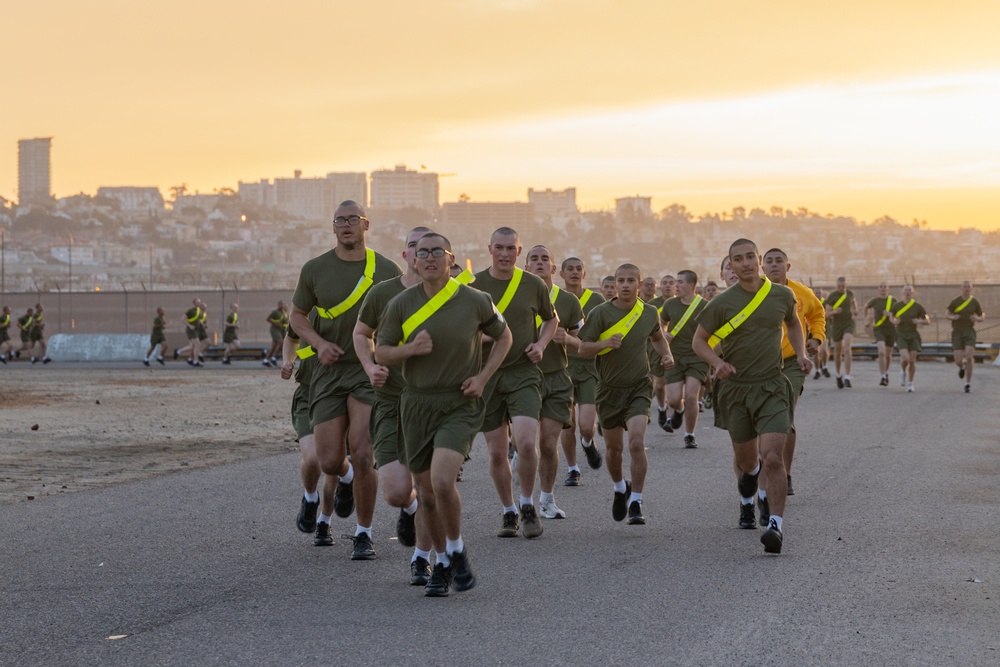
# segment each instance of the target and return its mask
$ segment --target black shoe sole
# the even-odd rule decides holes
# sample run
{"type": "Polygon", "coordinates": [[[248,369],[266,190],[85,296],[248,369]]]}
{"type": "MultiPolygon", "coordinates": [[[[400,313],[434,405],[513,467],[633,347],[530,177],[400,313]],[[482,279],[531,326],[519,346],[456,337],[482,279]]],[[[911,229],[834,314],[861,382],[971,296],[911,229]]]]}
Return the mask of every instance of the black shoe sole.
{"type": "Polygon", "coordinates": [[[326,537],[322,538],[316,537],[314,540],[314,546],[320,547],[333,546],[334,544],[332,537],[326,537]]]}
{"type": "Polygon", "coordinates": [[[603,457],[595,445],[592,445],[589,449],[585,447],[584,452],[586,456],[588,465],[590,468],[595,470],[600,469],[603,464],[603,457]]]}
{"type": "Polygon", "coordinates": [[[426,586],[424,592],[425,597],[449,597],[449,588],[430,588],[426,586]]]}
{"type": "Polygon", "coordinates": [[[355,505],[353,494],[353,482],[349,484],[338,482],[334,496],[334,510],[336,515],[341,518],[348,518],[354,513],[355,505]]]}
{"type": "Polygon", "coordinates": [[[668,424],[675,430],[679,429],[683,424],[683,418],[684,412],[682,411],[679,413],[675,413],[671,418],[668,424]]]}
{"type": "Polygon", "coordinates": [[[580,482],[579,479],[578,479],[572,478],[574,479],[568,479],[564,482],[564,486],[571,487],[576,487],[580,486],[580,482]]]}
{"type": "Polygon", "coordinates": [[[415,576],[411,575],[410,586],[426,586],[430,579],[430,575],[424,576],[419,575],[415,576]]]}
{"type": "Polygon", "coordinates": [[[352,553],[351,560],[358,561],[369,561],[377,559],[377,554],[373,551],[367,551],[359,553],[357,552],[352,553]]]}
{"type": "Polygon", "coordinates": [[[620,522],[626,518],[628,511],[628,500],[631,494],[631,483],[626,481],[626,489],[624,493],[615,492],[613,501],[612,514],[614,520],[620,522]]]}
{"type": "Polygon", "coordinates": [[[765,546],[765,553],[780,554],[782,549],[783,537],[781,533],[774,529],[770,528],[760,536],[760,542],[765,546]]]}

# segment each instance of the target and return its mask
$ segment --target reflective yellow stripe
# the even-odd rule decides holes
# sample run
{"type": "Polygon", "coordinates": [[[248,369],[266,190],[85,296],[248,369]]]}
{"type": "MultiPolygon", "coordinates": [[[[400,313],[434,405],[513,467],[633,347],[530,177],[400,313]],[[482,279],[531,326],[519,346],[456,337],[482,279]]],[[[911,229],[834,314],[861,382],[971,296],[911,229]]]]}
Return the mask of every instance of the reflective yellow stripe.
{"type": "MultiPolygon", "coordinates": [[[[771,287],[771,282],[764,276],[762,286],[747,306],[716,331],[708,340],[708,345],[713,348],[745,322],[748,317],[758,308],[770,291],[771,287]]],[[[843,297],[838,303],[843,300],[843,297]]]]}
{"type": "MultiPolygon", "coordinates": [[[[616,323],[599,335],[598,341],[603,341],[608,339],[617,334],[621,334],[623,340],[627,336],[641,316],[645,304],[638,298],[635,304],[628,314],[616,323]]],[[[605,354],[611,351],[608,347],[598,352],[598,356],[605,354]]]]}
{"type": "Polygon", "coordinates": [[[580,300],[581,308],[585,306],[593,294],[591,290],[585,288],[582,297],[580,300]]]}
{"type": "MultiPolygon", "coordinates": [[[[891,295],[887,297],[886,305],[884,311],[891,311],[892,299],[891,295]]],[[[888,315],[884,314],[879,320],[879,321],[875,323],[874,327],[880,327],[887,319],[888,315]]]]}
{"type": "Polygon", "coordinates": [[[194,318],[186,318],[187,322],[193,324],[197,322],[201,317],[201,310],[200,308],[196,308],[196,314],[192,317],[194,318]]]}
{"type": "Polygon", "coordinates": [[[843,295],[836,301],[832,308],[835,309],[839,308],[846,298],[847,296],[846,290],[843,295]]]}
{"type": "Polygon", "coordinates": [[[474,275],[468,268],[454,278],[458,283],[467,285],[475,281],[474,275]]]}
{"type": "Polygon", "coordinates": [[[0,325],[9,325],[10,321],[10,315],[4,315],[2,320],[0,320],[0,325]]]}
{"type": "Polygon", "coordinates": [[[314,349],[310,346],[306,346],[304,347],[299,347],[296,352],[298,359],[304,360],[315,355],[316,353],[314,349]]]}
{"type": "Polygon", "coordinates": [[[897,319],[915,304],[915,300],[911,299],[908,303],[901,308],[895,315],[897,319]]]}
{"type": "Polygon", "coordinates": [[[673,328],[670,332],[671,336],[676,337],[679,332],[680,332],[703,299],[700,295],[696,295],[693,301],[688,307],[680,320],[673,328]]]}
{"type": "Polygon", "coordinates": [[[506,309],[509,305],[513,298],[519,285],[523,274],[522,270],[518,268],[514,268],[513,275],[500,301],[496,306],[499,313],[503,314],[506,309]]]}
{"type": "Polygon", "coordinates": [[[333,319],[343,314],[352,308],[364,295],[367,291],[374,283],[373,278],[375,270],[375,252],[369,247],[366,251],[366,264],[363,276],[360,278],[358,283],[351,294],[343,301],[330,309],[325,309],[316,305],[316,310],[319,315],[326,319],[333,319]]]}
{"type": "Polygon", "coordinates": [[[402,323],[403,339],[397,344],[401,346],[407,341],[414,330],[428,319],[456,294],[461,284],[456,279],[450,278],[447,284],[426,303],[410,316],[402,323]]]}
{"type": "MultiPolygon", "coordinates": [[[[550,290],[549,297],[552,304],[554,305],[556,301],[559,292],[559,288],[554,284],[550,290]]],[[[539,315],[536,315],[535,323],[537,328],[541,327],[543,321],[539,315]]]]}
{"type": "Polygon", "coordinates": [[[955,309],[952,313],[956,314],[958,313],[968,306],[971,301],[974,297],[970,296],[968,299],[957,307],[955,309]]]}

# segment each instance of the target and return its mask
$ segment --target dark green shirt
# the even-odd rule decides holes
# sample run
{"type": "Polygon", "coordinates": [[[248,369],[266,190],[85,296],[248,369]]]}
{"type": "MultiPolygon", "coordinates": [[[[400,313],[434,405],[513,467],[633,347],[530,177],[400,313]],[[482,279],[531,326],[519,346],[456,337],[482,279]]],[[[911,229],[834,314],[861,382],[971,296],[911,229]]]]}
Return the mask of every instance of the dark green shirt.
{"type": "MultiPolygon", "coordinates": [[[[482,334],[495,338],[502,335],[506,327],[503,317],[498,314],[488,295],[462,284],[453,297],[446,302],[432,315],[412,331],[409,341],[421,331],[428,331],[434,347],[430,354],[410,357],[402,363],[402,372],[405,384],[415,390],[433,390],[460,389],[463,382],[481,371],[483,361],[482,334]]],[[[402,324],[430,300],[421,283],[405,290],[389,302],[376,333],[377,345],[397,346],[403,339],[402,324]]]]}
{"type": "Polygon", "coordinates": [[[892,309],[899,300],[892,297],[892,303],[887,302],[890,297],[884,297],[876,296],[869,300],[865,305],[865,309],[871,308],[874,311],[873,326],[877,331],[885,333],[891,333],[895,332],[895,326],[887,316],[880,326],[875,326],[884,315],[885,311],[892,309]]]}
{"type": "Polygon", "coordinates": [[[156,316],[153,321],[152,332],[154,334],[162,334],[165,326],[164,317],[156,316]]]}
{"type": "MultiPolygon", "coordinates": [[[[401,279],[393,279],[378,284],[372,287],[366,296],[357,320],[377,331],[389,302],[396,296],[406,289],[401,279]]],[[[403,385],[400,370],[390,368],[389,377],[384,387],[374,387],[375,393],[390,397],[398,397],[402,391],[403,385]]]]}
{"type": "MultiPolygon", "coordinates": [[[[692,342],[694,333],[698,325],[698,317],[705,308],[709,302],[703,298],[677,335],[668,342],[674,359],[693,356],[692,342]]],[[[690,304],[684,304],[679,297],[672,297],[666,301],[661,312],[661,320],[666,331],[672,330],[682,319],[690,304]]]]}
{"type": "MultiPolygon", "coordinates": [[[[974,329],[975,324],[971,318],[972,315],[982,315],[983,313],[981,306],[977,299],[973,297],[970,303],[958,313],[959,319],[952,321],[952,330],[970,330],[974,329]]],[[[959,296],[948,305],[947,312],[955,314],[955,309],[965,302],[965,298],[959,296]]]]}
{"type": "MultiPolygon", "coordinates": [[[[793,291],[784,285],[772,284],[767,296],[750,316],[721,342],[722,353],[726,361],[734,367],[737,372],[730,379],[739,382],[752,382],[770,378],[781,372],[783,361],[781,345],[782,339],[782,324],[789,315],[795,317],[796,301],[793,291]]],[[[711,335],[743,310],[756,295],[737,284],[727,289],[712,299],[698,317],[698,324],[711,335]]],[[[851,299],[850,294],[845,304],[851,299]]]]}
{"type": "MultiPolygon", "coordinates": [[[[598,292],[585,289],[584,293],[578,299],[580,302],[584,319],[599,305],[605,303],[603,296],[598,292]],[[585,303],[582,302],[588,292],[590,292],[590,296],[585,303]]],[[[572,349],[567,349],[567,356],[571,359],[582,359],[576,351],[572,349]]],[[[594,362],[591,359],[585,361],[594,362]]]]}
{"type": "Polygon", "coordinates": [[[901,300],[894,303],[892,311],[899,320],[898,329],[900,333],[905,333],[909,334],[917,332],[917,326],[913,320],[924,318],[927,314],[924,308],[920,303],[916,302],[901,315],[898,313],[909,303],[901,300]]]}
{"type": "MultiPolygon", "coordinates": [[[[559,319],[559,327],[570,333],[576,332],[583,324],[583,311],[576,296],[565,290],[559,289],[554,306],[559,319]]],[[[567,349],[565,345],[557,344],[552,340],[545,349],[542,360],[538,365],[540,370],[544,373],[554,372],[567,368],[568,364],[567,349]]]]}
{"type": "Polygon", "coordinates": [[[279,309],[275,309],[269,314],[267,319],[270,323],[272,330],[276,333],[282,333],[287,325],[287,314],[279,309]]]}
{"type": "MultiPolygon", "coordinates": [[[[833,322],[840,324],[845,324],[853,320],[853,313],[854,295],[851,289],[846,289],[846,297],[839,307],[841,309],[840,313],[835,315],[831,318],[833,322]]],[[[844,292],[838,291],[833,291],[828,296],[824,303],[833,308],[844,292]]]]}
{"type": "MultiPolygon", "coordinates": [[[[650,369],[646,351],[646,341],[660,328],[659,315],[651,304],[644,304],[640,317],[628,334],[623,337],[621,347],[597,356],[595,360],[596,368],[600,382],[616,387],[629,387],[643,380],[649,373],[650,369]]],[[[620,307],[617,300],[602,304],[592,310],[579,334],[580,340],[588,342],[596,342],[602,333],[626,317],[632,309],[620,307]]]]}
{"type": "Polygon", "coordinates": [[[227,329],[231,329],[234,331],[238,328],[237,324],[238,318],[238,313],[231,313],[225,317],[225,324],[227,329]]]}
{"type": "MultiPolygon", "coordinates": [[[[527,346],[537,341],[536,314],[544,321],[551,320],[555,313],[548,295],[548,289],[542,279],[528,272],[524,272],[513,298],[506,309],[502,314],[512,334],[512,345],[501,366],[505,368],[524,363],[531,363],[525,351],[527,346]]],[[[476,274],[473,286],[477,289],[490,295],[494,304],[500,303],[510,280],[499,280],[492,277],[488,269],[476,274]]],[[[487,344],[483,354],[488,355],[493,344],[487,344]]]]}
{"type": "MultiPolygon", "coordinates": [[[[309,314],[317,306],[326,309],[331,309],[340,304],[352,294],[364,273],[367,260],[346,261],[339,258],[333,249],[326,253],[310,260],[303,266],[293,298],[293,305],[309,314]]],[[[353,344],[353,330],[364,299],[360,299],[350,309],[333,319],[318,317],[314,326],[322,338],[339,346],[344,351],[337,363],[359,363],[353,344]]],[[[396,263],[377,253],[373,280],[375,284],[401,276],[402,272],[396,263]]]]}

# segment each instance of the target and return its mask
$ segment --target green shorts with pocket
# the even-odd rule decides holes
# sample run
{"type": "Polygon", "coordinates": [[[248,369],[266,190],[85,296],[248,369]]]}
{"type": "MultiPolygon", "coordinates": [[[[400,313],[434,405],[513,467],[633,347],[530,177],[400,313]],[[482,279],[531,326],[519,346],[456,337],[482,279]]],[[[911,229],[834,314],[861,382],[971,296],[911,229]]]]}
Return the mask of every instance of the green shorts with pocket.
{"type": "Polygon", "coordinates": [[[400,398],[400,417],[406,462],[412,473],[419,473],[429,470],[435,449],[447,449],[458,452],[467,460],[474,438],[479,431],[484,418],[485,406],[484,400],[466,397],[460,389],[448,389],[439,391],[415,390],[405,387],[400,398]]]}
{"type": "Polygon", "coordinates": [[[299,383],[294,392],[291,407],[292,424],[298,440],[314,433],[309,417],[309,385],[299,383]]]}
{"type": "Polygon", "coordinates": [[[647,377],[630,386],[624,387],[617,387],[602,383],[598,385],[596,408],[599,423],[602,429],[625,428],[629,420],[633,417],[642,415],[648,417],[652,399],[652,381],[647,377]]]}
{"type": "Polygon", "coordinates": [[[952,334],[952,347],[955,352],[969,348],[974,348],[977,342],[977,338],[975,329],[953,329],[952,334]]]}
{"type": "Polygon", "coordinates": [[[695,355],[688,356],[679,356],[674,358],[674,367],[665,372],[665,384],[683,383],[686,377],[693,377],[703,382],[707,379],[709,370],[708,364],[695,355]]]}
{"type": "Polygon", "coordinates": [[[783,360],[784,364],[783,373],[790,383],[792,392],[791,393],[793,415],[794,417],[794,410],[798,397],[804,392],[804,386],[807,374],[802,371],[798,364],[797,354],[783,360]]]}
{"type": "Polygon", "coordinates": [[[377,393],[372,406],[369,425],[374,458],[374,465],[376,469],[395,461],[405,464],[405,450],[401,442],[400,402],[399,398],[377,393]]]}
{"type": "Polygon", "coordinates": [[[647,342],[647,358],[650,368],[650,375],[658,377],[664,377],[665,371],[661,363],[661,355],[653,347],[651,343],[647,342]]]}
{"type": "Polygon", "coordinates": [[[897,331],[893,328],[889,328],[883,325],[874,329],[874,340],[877,342],[884,342],[887,348],[891,349],[896,345],[897,337],[897,331]]]}
{"type": "Polygon", "coordinates": [[[545,417],[560,422],[565,429],[572,425],[573,396],[573,384],[568,372],[564,369],[543,374],[542,393],[542,403],[539,417],[545,417]]]}
{"type": "Polygon", "coordinates": [[[792,397],[792,385],[785,375],[779,373],[762,381],[742,382],[729,378],[718,384],[713,399],[714,410],[720,414],[733,442],[738,443],[748,442],[763,434],[772,433],[788,434],[791,430],[793,418],[792,397]]]}
{"type": "Polygon", "coordinates": [[[481,430],[485,433],[499,428],[514,417],[523,416],[530,417],[537,420],[540,414],[542,405],[542,373],[534,363],[526,363],[498,370],[486,386],[483,394],[486,410],[481,430]]]}
{"type": "Polygon", "coordinates": [[[846,334],[855,335],[855,321],[852,319],[844,322],[833,321],[831,326],[832,330],[832,340],[835,342],[840,342],[846,334]]]}
{"type": "Polygon", "coordinates": [[[919,352],[922,351],[922,341],[920,333],[916,331],[908,332],[899,331],[897,343],[900,351],[906,350],[919,352]]]}
{"type": "Polygon", "coordinates": [[[310,393],[310,421],[313,426],[346,415],[348,398],[352,397],[362,403],[370,406],[376,398],[368,376],[359,362],[347,363],[335,363],[327,366],[318,363],[313,366],[310,393]]]}
{"type": "Polygon", "coordinates": [[[223,339],[223,343],[228,344],[232,343],[238,339],[237,330],[228,328],[224,330],[223,339]]]}
{"type": "Polygon", "coordinates": [[[573,383],[573,400],[576,405],[595,405],[598,380],[594,359],[584,359],[570,356],[567,370],[573,383]]]}
{"type": "Polygon", "coordinates": [[[154,347],[160,344],[166,344],[166,339],[165,335],[161,332],[156,333],[152,333],[150,337],[150,346],[154,347]]]}

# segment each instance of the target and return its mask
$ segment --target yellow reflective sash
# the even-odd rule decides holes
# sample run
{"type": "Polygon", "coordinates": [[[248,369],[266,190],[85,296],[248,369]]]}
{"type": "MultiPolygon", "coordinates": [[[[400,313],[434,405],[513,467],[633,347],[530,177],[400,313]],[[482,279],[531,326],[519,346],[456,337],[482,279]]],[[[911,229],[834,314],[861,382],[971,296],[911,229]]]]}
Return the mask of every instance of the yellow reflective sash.
{"type": "MultiPolygon", "coordinates": [[[[554,305],[556,301],[558,294],[560,290],[554,283],[550,290],[549,297],[552,304],[554,305]]],[[[536,329],[541,327],[543,321],[538,314],[536,317],[535,321],[536,329]]]]}
{"type": "MultiPolygon", "coordinates": [[[[890,312],[891,312],[892,299],[891,295],[887,297],[886,305],[884,310],[890,312]]],[[[880,327],[887,319],[888,315],[884,314],[875,324],[874,327],[880,327]]]]}
{"type": "Polygon", "coordinates": [[[196,307],[196,311],[195,315],[191,318],[186,318],[188,323],[193,324],[197,322],[201,317],[201,313],[202,313],[201,309],[196,307]]]}
{"type": "Polygon", "coordinates": [[[299,359],[304,360],[315,355],[316,353],[312,347],[307,345],[307,346],[298,348],[296,354],[299,359]]]}
{"type": "MultiPolygon", "coordinates": [[[[745,322],[750,315],[757,309],[769,293],[771,288],[771,281],[764,277],[762,286],[747,306],[711,335],[708,340],[708,345],[713,348],[745,322]]],[[[844,301],[842,297],[838,303],[844,301]]]]}
{"type": "Polygon", "coordinates": [[[449,278],[448,283],[426,303],[402,323],[403,338],[399,343],[400,346],[407,342],[414,330],[428,319],[456,294],[461,284],[455,278],[449,278]]]}
{"type": "Polygon", "coordinates": [[[847,293],[845,289],[844,295],[843,293],[840,298],[836,301],[832,308],[835,309],[839,308],[841,305],[845,300],[847,296],[847,293]]]}
{"type": "Polygon", "coordinates": [[[238,319],[238,314],[234,313],[232,315],[232,320],[229,325],[234,325],[237,323],[238,319]]]}
{"type": "Polygon", "coordinates": [[[696,295],[693,301],[688,307],[679,322],[671,329],[670,333],[672,337],[676,337],[679,332],[680,332],[703,299],[700,295],[696,295]]]}
{"type": "Polygon", "coordinates": [[[580,300],[581,308],[585,306],[593,294],[591,290],[585,288],[582,297],[580,300]]]}
{"type": "Polygon", "coordinates": [[[0,321],[0,325],[5,325],[9,326],[10,320],[10,315],[3,315],[3,319],[1,320],[0,321]]]}
{"type": "Polygon", "coordinates": [[[475,281],[474,273],[467,269],[454,278],[459,284],[463,284],[467,285],[475,281]]]}
{"type": "Polygon", "coordinates": [[[970,297],[963,302],[963,303],[956,307],[953,313],[956,314],[966,308],[974,297],[970,295],[970,297]]]}
{"type": "Polygon", "coordinates": [[[902,315],[910,308],[915,304],[915,300],[911,299],[908,303],[901,308],[895,315],[898,320],[902,315]]]}
{"type": "Polygon", "coordinates": [[[326,319],[334,319],[348,311],[356,304],[357,304],[367,291],[374,283],[373,278],[375,270],[375,252],[370,248],[366,248],[366,264],[363,275],[358,282],[351,294],[343,301],[330,309],[327,309],[316,306],[316,310],[319,315],[326,319]]]}
{"type": "MultiPolygon", "coordinates": [[[[621,334],[623,340],[627,336],[641,316],[644,307],[644,303],[641,299],[637,299],[635,304],[629,312],[623,318],[599,335],[598,341],[603,341],[608,339],[617,334],[621,334]]],[[[598,356],[605,354],[610,352],[610,348],[606,348],[598,352],[598,356]]]]}
{"type": "Polygon", "coordinates": [[[502,315],[512,300],[521,281],[523,270],[515,267],[512,278],[509,283],[500,301],[496,306],[499,313],[502,315]]]}

